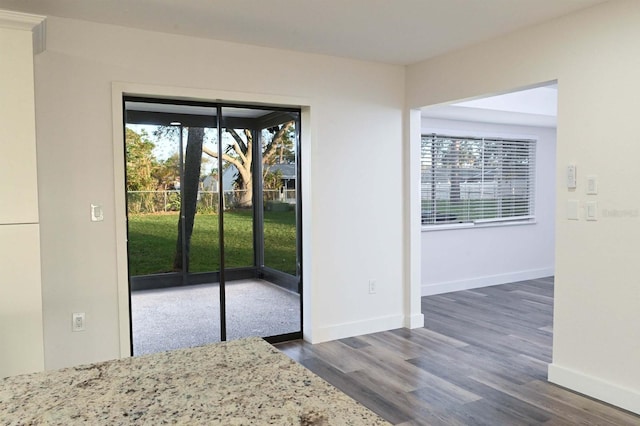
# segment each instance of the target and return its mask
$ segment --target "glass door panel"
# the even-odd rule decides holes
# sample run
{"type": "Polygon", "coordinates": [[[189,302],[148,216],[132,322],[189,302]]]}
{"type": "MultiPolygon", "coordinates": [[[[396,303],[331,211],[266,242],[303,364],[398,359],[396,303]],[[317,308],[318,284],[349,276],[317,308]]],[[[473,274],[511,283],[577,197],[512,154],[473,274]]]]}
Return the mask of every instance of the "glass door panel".
{"type": "MultiPolygon", "coordinates": [[[[265,119],[270,120],[277,114],[270,110],[225,108],[223,114],[228,122],[239,123],[232,128],[226,127],[225,150],[241,157],[243,170],[238,169],[235,159],[230,158],[228,167],[225,176],[231,176],[233,187],[237,191],[251,191],[242,193],[236,192],[234,214],[248,215],[253,211],[252,219],[237,230],[243,236],[234,241],[232,235],[231,210],[225,210],[225,259],[229,258],[240,242],[244,247],[250,238],[256,250],[250,254],[255,275],[249,279],[228,279],[225,284],[227,311],[227,338],[232,339],[250,336],[270,337],[301,331],[300,316],[300,299],[298,295],[273,282],[263,273],[268,254],[271,263],[293,275],[292,280],[296,273],[296,254],[295,197],[291,198],[294,206],[287,205],[287,193],[280,195],[281,179],[284,171],[290,179],[295,179],[295,148],[291,148],[290,129],[296,129],[292,124],[278,125],[272,128],[265,128],[262,124],[265,119]],[[265,241],[286,249],[277,253],[264,246],[265,241]],[[288,171],[274,168],[275,163],[287,165],[294,175],[290,177],[288,171]],[[282,203],[272,209],[272,203],[282,203]],[[273,212],[268,222],[265,218],[273,212]],[[268,231],[270,239],[264,239],[268,231]]],[[[232,263],[227,261],[228,272],[232,270],[232,263]]]]}
{"type": "Polygon", "coordinates": [[[219,286],[215,271],[219,269],[219,245],[216,238],[208,234],[217,234],[217,221],[201,215],[209,212],[200,208],[203,173],[211,169],[202,153],[216,143],[206,139],[207,128],[189,127],[177,123],[173,125],[144,125],[128,124],[125,130],[127,137],[126,144],[129,265],[131,289],[132,355],[139,355],[220,341],[219,286]],[[148,187],[138,191],[132,185],[140,181],[139,174],[147,178],[148,187]],[[148,139],[136,137],[135,130],[148,139]]]}
{"type": "Polygon", "coordinates": [[[270,318],[270,336],[284,335],[301,331],[301,307],[298,242],[298,199],[297,192],[298,170],[297,164],[298,152],[297,121],[295,114],[274,112],[263,118],[263,126],[260,130],[260,186],[262,190],[261,257],[261,276],[268,280],[273,299],[273,313],[270,318]]]}
{"type": "Polygon", "coordinates": [[[182,165],[180,133],[179,129],[169,129],[165,132],[161,125],[141,125],[128,123],[125,128],[126,176],[129,268],[131,288],[135,290],[131,295],[132,335],[132,349],[135,356],[184,346],[184,342],[173,338],[182,334],[183,325],[175,320],[179,315],[174,306],[174,297],[171,292],[146,289],[154,281],[170,277],[179,282],[179,277],[174,271],[174,261],[178,236],[178,220],[181,202],[180,183],[182,165]],[[158,339],[159,329],[163,331],[163,339],[158,339]]]}
{"type": "MultiPolygon", "coordinates": [[[[199,168],[194,225],[190,243],[191,247],[190,254],[190,273],[212,273],[220,270],[219,223],[218,217],[220,212],[218,198],[218,151],[217,128],[203,128],[202,133],[202,149],[199,156],[199,168]]],[[[213,278],[217,283],[217,277],[213,278]]]]}
{"type": "Polygon", "coordinates": [[[235,108],[222,108],[222,114],[225,125],[222,130],[222,149],[225,154],[222,161],[224,194],[224,243],[226,323],[227,340],[259,335],[260,321],[253,313],[255,293],[252,289],[258,285],[255,280],[254,219],[253,151],[254,145],[254,132],[239,120],[234,123],[232,118],[238,114],[235,108]],[[245,274],[240,273],[242,267],[246,270],[245,274]]]}
{"type": "Polygon", "coordinates": [[[187,236],[184,245],[186,252],[183,257],[187,262],[184,276],[186,286],[176,289],[175,309],[180,309],[180,318],[174,318],[175,322],[182,325],[181,334],[174,337],[183,347],[202,345],[221,341],[220,310],[220,284],[219,280],[220,256],[217,188],[218,164],[217,129],[192,126],[183,128],[186,135],[183,144],[183,155],[184,161],[182,190],[185,202],[182,213],[185,224],[183,230],[187,236]]]}
{"type": "Polygon", "coordinates": [[[261,129],[262,142],[261,146],[263,199],[264,209],[263,232],[263,244],[264,266],[293,276],[297,275],[297,193],[296,188],[297,178],[296,129],[294,119],[268,128],[261,129]]]}
{"type": "MultiPolygon", "coordinates": [[[[224,196],[225,269],[230,270],[241,268],[254,268],[253,200],[254,192],[252,174],[253,170],[252,166],[253,133],[250,129],[238,127],[222,127],[222,149],[224,154],[222,164],[222,177],[224,196]]],[[[222,112],[223,120],[233,109],[223,107],[222,112]]],[[[229,281],[234,279],[234,274],[226,274],[229,281]]]]}
{"type": "Polygon", "coordinates": [[[181,204],[180,183],[181,168],[180,137],[178,130],[162,133],[160,126],[127,124],[126,129],[126,188],[128,223],[129,267],[130,275],[136,277],[173,272],[173,263],[178,232],[177,223],[181,204]]]}

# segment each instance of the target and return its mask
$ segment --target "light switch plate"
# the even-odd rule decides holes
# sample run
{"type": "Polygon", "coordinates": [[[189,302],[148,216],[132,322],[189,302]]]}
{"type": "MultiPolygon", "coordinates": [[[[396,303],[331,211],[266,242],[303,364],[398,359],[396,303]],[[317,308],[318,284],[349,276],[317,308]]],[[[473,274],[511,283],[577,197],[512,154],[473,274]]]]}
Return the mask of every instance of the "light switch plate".
{"type": "Polygon", "coordinates": [[[96,204],[91,204],[91,221],[94,222],[103,221],[104,217],[102,205],[96,204]]]}
{"type": "Polygon", "coordinates": [[[85,313],[73,313],[72,316],[72,331],[75,332],[84,331],[85,329],[85,313]]]}
{"type": "Polygon", "coordinates": [[[567,188],[570,189],[576,189],[577,185],[577,171],[576,166],[575,164],[571,164],[567,166],[567,173],[566,180],[567,188]]]}

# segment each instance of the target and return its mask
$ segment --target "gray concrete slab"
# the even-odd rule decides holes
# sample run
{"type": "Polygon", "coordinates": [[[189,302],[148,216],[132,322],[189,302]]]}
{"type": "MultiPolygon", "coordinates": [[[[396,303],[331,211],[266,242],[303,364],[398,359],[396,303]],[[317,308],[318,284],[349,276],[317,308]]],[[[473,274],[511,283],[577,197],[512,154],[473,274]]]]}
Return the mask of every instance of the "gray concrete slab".
{"type": "MultiPolygon", "coordinates": [[[[131,294],[131,309],[134,355],[140,355],[187,347],[197,346],[220,341],[219,285],[216,283],[163,289],[136,291],[131,294]]],[[[227,340],[253,336],[264,337],[300,331],[300,299],[298,295],[262,280],[241,280],[227,283],[225,287],[226,300],[227,340]]]]}

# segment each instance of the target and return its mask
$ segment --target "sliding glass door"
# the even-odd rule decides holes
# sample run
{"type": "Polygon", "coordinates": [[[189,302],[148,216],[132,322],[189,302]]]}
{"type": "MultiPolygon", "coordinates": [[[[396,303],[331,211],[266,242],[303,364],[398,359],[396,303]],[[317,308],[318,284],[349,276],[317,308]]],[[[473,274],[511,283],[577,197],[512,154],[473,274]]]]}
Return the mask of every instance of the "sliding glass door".
{"type": "Polygon", "coordinates": [[[299,111],[129,97],[125,98],[126,182],[128,209],[128,248],[131,295],[132,349],[134,355],[250,336],[258,336],[279,340],[301,337],[301,295],[299,235],[298,156],[299,111]]]}
{"type": "MultiPolygon", "coordinates": [[[[234,206],[225,217],[225,235],[239,234],[236,239],[226,239],[224,244],[226,256],[244,258],[243,247],[254,246],[251,262],[255,269],[255,279],[231,281],[226,287],[227,319],[227,331],[229,338],[233,339],[255,335],[270,336],[293,336],[301,330],[299,275],[297,269],[298,250],[297,239],[297,210],[295,188],[287,193],[285,189],[297,176],[297,139],[296,128],[297,113],[262,110],[258,116],[250,120],[239,120],[235,117],[247,115],[246,108],[226,107],[222,109],[223,122],[223,151],[229,154],[225,159],[223,181],[227,179],[234,206]],[[247,216],[253,220],[252,232],[245,228],[237,231],[238,223],[246,223],[247,216]]],[[[227,262],[230,272],[233,267],[246,268],[247,264],[235,265],[231,262],[227,262]]]]}

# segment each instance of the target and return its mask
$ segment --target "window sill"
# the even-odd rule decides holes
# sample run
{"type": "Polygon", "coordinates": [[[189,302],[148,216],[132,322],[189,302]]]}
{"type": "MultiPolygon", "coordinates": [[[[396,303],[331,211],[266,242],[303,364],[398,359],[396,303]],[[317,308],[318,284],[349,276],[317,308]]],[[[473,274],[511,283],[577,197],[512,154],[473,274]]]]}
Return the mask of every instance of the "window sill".
{"type": "Polygon", "coordinates": [[[534,217],[533,219],[516,220],[501,222],[475,222],[457,223],[434,225],[422,225],[421,230],[423,232],[441,231],[450,230],[465,229],[484,228],[505,227],[529,225],[533,225],[538,224],[534,217]]]}

